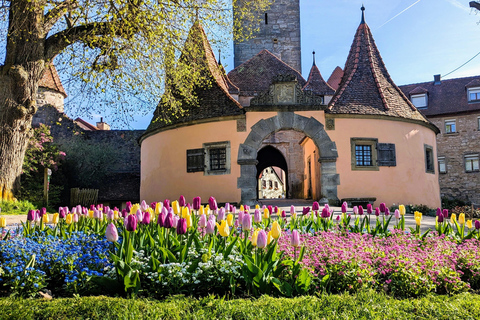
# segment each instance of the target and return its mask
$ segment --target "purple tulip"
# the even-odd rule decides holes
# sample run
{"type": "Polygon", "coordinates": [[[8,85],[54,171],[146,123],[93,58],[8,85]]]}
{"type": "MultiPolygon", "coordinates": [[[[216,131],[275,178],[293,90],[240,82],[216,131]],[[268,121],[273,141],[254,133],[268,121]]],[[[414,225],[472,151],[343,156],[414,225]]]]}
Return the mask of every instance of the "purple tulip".
{"type": "Polygon", "coordinates": [[[241,226],[243,222],[243,220],[244,212],[240,211],[238,214],[238,221],[241,226]]]}
{"type": "Polygon", "coordinates": [[[42,208],[41,209],[39,213],[40,217],[43,217],[47,212],[46,208],[44,207],[42,208]]]}
{"type": "Polygon", "coordinates": [[[314,211],[318,211],[320,207],[319,208],[319,203],[316,201],[314,201],[312,205],[312,210],[314,211]]]}
{"type": "Polygon", "coordinates": [[[146,224],[144,225],[150,224],[151,220],[151,215],[149,211],[147,211],[143,213],[143,217],[142,224],[146,224]]]}
{"type": "Polygon", "coordinates": [[[230,205],[230,213],[231,211],[234,215],[236,212],[236,206],[232,205],[230,205]]]}
{"type": "Polygon", "coordinates": [[[278,214],[279,208],[278,210],[278,206],[275,206],[273,210],[274,213],[278,214]]]}
{"type": "Polygon", "coordinates": [[[209,204],[210,211],[211,210],[216,211],[218,208],[217,202],[215,198],[214,197],[210,197],[208,202],[209,204]]]}
{"type": "Polygon", "coordinates": [[[163,203],[163,208],[164,206],[167,210],[170,209],[170,201],[169,199],[165,199],[163,203]]]}
{"type": "MultiPolygon", "coordinates": [[[[77,205],[77,207],[75,208],[77,208],[76,212],[79,214],[82,214],[83,210],[83,209],[81,205],[77,205]]],[[[118,212],[118,209],[117,210],[118,212]]]]}
{"type": "Polygon", "coordinates": [[[448,209],[443,209],[443,213],[442,211],[443,215],[443,217],[446,219],[448,219],[449,215],[449,213],[448,209]]]}
{"type": "Polygon", "coordinates": [[[65,210],[63,207],[60,207],[59,210],[59,218],[64,219],[66,215],[65,210]]]}
{"type": "Polygon", "coordinates": [[[207,224],[207,218],[205,214],[201,214],[198,222],[198,226],[202,228],[205,228],[207,224]]]}
{"type": "Polygon", "coordinates": [[[443,223],[444,222],[444,218],[442,213],[441,213],[437,216],[438,222],[439,223],[443,223]]]}
{"type": "Polygon", "coordinates": [[[293,230],[291,236],[291,245],[295,247],[296,247],[300,246],[301,242],[299,234],[297,230],[293,230]]]}
{"type": "Polygon", "coordinates": [[[104,208],[103,204],[98,204],[97,207],[98,210],[102,210],[102,212],[104,208]]]}
{"type": "Polygon", "coordinates": [[[136,213],[137,221],[141,223],[143,220],[144,214],[139,208],[136,213]]]}
{"type": "Polygon", "coordinates": [[[252,228],[252,219],[250,214],[247,213],[243,215],[242,224],[242,230],[245,231],[250,231],[252,228]]]}
{"type": "Polygon", "coordinates": [[[223,220],[225,220],[225,207],[224,209],[223,207],[219,209],[217,217],[217,222],[219,222],[219,223],[223,220]]]}
{"type": "Polygon", "coordinates": [[[131,212],[130,211],[132,207],[132,203],[129,201],[127,202],[126,203],[126,208],[127,212],[131,212]]]}
{"type": "Polygon", "coordinates": [[[303,207],[302,214],[305,215],[309,213],[310,211],[310,207],[303,207]]]}
{"type": "Polygon", "coordinates": [[[442,212],[440,208],[437,208],[436,211],[436,216],[440,216],[438,215],[442,214],[442,212]]]}
{"type": "Polygon", "coordinates": [[[105,234],[108,242],[117,242],[119,237],[118,234],[118,232],[116,226],[112,223],[111,223],[107,226],[105,234]]]}
{"type": "Polygon", "coordinates": [[[269,217],[272,213],[273,209],[271,205],[267,206],[267,208],[269,212],[269,217]]]}
{"type": "Polygon", "coordinates": [[[207,221],[206,230],[206,234],[214,234],[215,230],[215,222],[211,220],[209,220],[207,221]]]}
{"type": "Polygon", "coordinates": [[[254,212],[254,222],[257,223],[261,223],[262,221],[262,219],[261,214],[259,209],[256,209],[254,212]]]}
{"type": "Polygon", "coordinates": [[[348,209],[348,205],[347,202],[343,202],[341,206],[341,209],[342,213],[346,213],[348,209]]]}
{"type": "Polygon", "coordinates": [[[84,216],[88,216],[88,208],[87,207],[83,207],[82,209],[82,213],[84,216]]]}
{"type": "Polygon", "coordinates": [[[282,210],[281,215],[282,218],[286,218],[286,214],[285,210],[282,210]]]}
{"type": "Polygon", "coordinates": [[[105,213],[109,211],[110,209],[110,207],[109,206],[105,206],[103,209],[104,214],[105,213]]]}
{"type": "Polygon", "coordinates": [[[201,198],[199,197],[194,197],[192,203],[193,201],[193,209],[197,211],[200,209],[201,205],[201,198]]]}
{"type": "Polygon", "coordinates": [[[33,221],[35,220],[36,212],[35,210],[29,210],[27,216],[27,221],[33,221]]]}
{"type": "Polygon", "coordinates": [[[127,231],[132,232],[136,230],[137,226],[137,219],[135,215],[128,215],[126,219],[126,226],[125,226],[127,231]]]}
{"type": "Polygon", "coordinates": [[[390,214],[389,208],[385,208],[385,213],[384,211],[385,216],[389,216],[390,214]]]}
{"type": "Polygon", "coordinates": [[[180,218],[177,224],[177,228],[176,229],[177,234],[181,235],[186,233],[187,229],[187,222],[185,218],[180,218]]]}
{"type": "Polygon", "coordinates": [[[340,219],[340,215],[337,215],[336,218],[337,221],[341,220],[340,219]]]}
{"type": "Polygon", "coordinates": [[[122,217],[126,217],[129,213],[130,212],[126,209],[122,209],[121,213],[122,215],[122,217]]]}
{"type": "MultiPolygon", "coordinates": [[[[96,206],[92,204],[90,206],[90,210],[92,210],[92,211],[96,209],[96,206]]],[[[128,203],[127,202],[127,204],[128,204],[128,203]]]]}
{"type": "Polygon", "coordinates": [[[327,207],[324,207],[322,210],[321,216],[322,218],[326,218],[330,217],[330,212],[329,212],[327,207]]]}
{"type": "Polygon", "coordinates": [[[372,209],[372,205],[371,204],[367,204],[367,214],[372,214],[373,210],[372,209]]]}
{"type": "Polygon", "coordinates": [[[108,210],[106,214],[107,220],[109,220],[110,221],[114,219],[114,214],[113,210],[109,210],[109,212],[108,210]]]}
{"type": "Polygon", "coordinates": [[[186,200],[184,196],[182,194],[179,198],[178,202],[180,207],[185,207],[186,205],[186,200]]]}
{"type": "Polygon", "coordinates": [[[226,212],[230,212],[231,206],[230,208],[230,203],[226,202],[228,203],[225,203],[224,207],[226,212]]]}
{"type": "Polygon", "coordinates": [[[150,205],[151,208],[155,210],[157,202],[152,202],[150,205]]]}
{"type": "Polygon", "coordinates": [[[173,226],[173,216],[171,212],[168,212],[165,218],[164,223],[164,227],[167,228],[172,228],[173,226]]]}
{"type": "Polygon", "coordinates": [[[375,209],[375,215],[378,217],[380,214],[380,210],[377,206],[375,209]]]}
{"type": "Polygon", "coordinates": [[[385,203],[380,203],[380,212],[385,213],[387,208],[386,207],[385,203]]]}
{"type": "Polygon", "coordinates": [[[360,205],[358,208],[358,214],[360,215],[364,215],[364,210],[362,206],[360,205]]]}
{"type": "Polygon", "coordinates": [[[474,223],[475,229],[478,230],[480,229],[480,220],[476,220],[474,223]]]}
{"type": "Polygon", "coordinates": [[[160,212],[157,219],[157,223],[160,227],[164,227],[165,225],[165,216],[166,216],[163,211],[161,212],[160,212]]]}
{"type": "Polygon", "coordinates": [[[267,234],[264,230],[260,230],[258,233],[257,240],[257,247],[261,249],[266,247],[267,243],[267,234]]]}

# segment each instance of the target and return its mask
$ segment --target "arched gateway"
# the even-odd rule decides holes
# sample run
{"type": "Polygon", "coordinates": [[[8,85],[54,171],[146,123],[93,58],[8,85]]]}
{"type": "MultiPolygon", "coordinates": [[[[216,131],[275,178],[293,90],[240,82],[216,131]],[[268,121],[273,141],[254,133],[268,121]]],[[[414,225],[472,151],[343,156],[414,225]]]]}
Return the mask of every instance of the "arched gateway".
{"type": "Polygon", "coordinates": [[[248,205],[254,205],[257,200],[256,183],[257,185],[257,153],[260,148],[262,141],[271,134],[283,130],[295,130],[303,133],[308,137],[313,140],[319,151],[319,161],[321,165],[321,184],[322,194],[327,198],[329,202],[338,202],[337,187],[340,183],[339,175],[336,170],[336,162],[338,155],[335,143],[331,141],[323,126],[319,121],[312,117],[308,118],[297,114],[293,112],[278,112],[276,116],[266,119],[262,119],[252,126],[249,134],[243,144],[240,143],[237,161],[241,168],[241,174],[237,181],[237,188],[241,188],[241,203],[248,205]]]}

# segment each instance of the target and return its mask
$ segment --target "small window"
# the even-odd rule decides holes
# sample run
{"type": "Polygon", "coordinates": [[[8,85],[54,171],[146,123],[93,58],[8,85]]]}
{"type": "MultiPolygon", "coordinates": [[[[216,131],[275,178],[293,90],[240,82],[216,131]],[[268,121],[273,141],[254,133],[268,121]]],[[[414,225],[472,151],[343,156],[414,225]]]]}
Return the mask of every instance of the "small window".
{"type": "Polygon", "coordinates": [[[213,175],[230,174],[230,142],[227,141],[225,142],[207,143],[203,144],[205,151],[205,175],[213,175]]]}
{"type": "Polygon", "coordinates": [[[439,173],[447,173],[446,161],[445,157],[438,157],[438,165],[439,173]]]}
{"type": "Polygon", "coordinates": [[[209,153],[210,159],[209,157],[210,170],[214,171],[215,170],[226,170],[226,148],[213,148],[209,149],[209,153]]]}
{"type": "Polygon", "coordinates": [[[277,188],[278,190],[278,183],[276,180],[274,184],[276,190],[277,188]]]}
{"type": "Polygon", "coordinates": [[[411,95],[411,101],[414,105],[415,107],[420,108],[426,108],[428,104],[428,100],[427,95],[426,93],[422,94],[419,94],[411,95]]]}
{"type": "Polygon", "coordinates": [[[265,23],[267,26],[268,22],[268,13],[265,13],[265,23]]]}
{"type": "Polygon", "coordinates": [[[262,180],[262,188],[265,189],[266,187],[266,180],[262,180]]]}
{"type": "Polygon", "coordinates": [[[478,117],[477,120],[477,127],[479,131],[480,129],[480,117],[478,117]]]}
{"type": "Polygon", "coordinates": [[[433,147],[426,145],[424,145],[425,154],[425,158],[426,172],[429,173],[434,173],[434,160],[433,147]]]}
{"type": "Polygon", "coordinates": [[[204,163],[205,157],[203,148],[198,148],[200,149],[193,149],[187,150],[187,172],[203,172],[205,168],[204,167],[204,163]]]}
{"type": "Polygon", "coordinates": [[[361,145],[361,144],[355,146],[355,156],[356,166],[371,166],[373,165],[372,156],[372,145],[361,145]]]}
{"type": "Polygon", "coordinates": [[[272,189],[273,187],[273,183],[270,179],[269,181],[269,188],[272,189]]]}
{"type": "Polygon", "coordinates": [[[445,133],[456,133],[456,120],[454,119],[450,119],[452,120],[445,120],[445,133]]]}
{"type": "Polygon", "coordinates": [[[476,87],[478,88],[469,88],[468,91],[468,101],[471,102],[475,102],[480,101],[480,88],[476,87]]]}
{"type": "Polygon", "coordinates": [[[351,142],[352,170],[378,170],[377,159],[377,152],[376,147],[377,143],[377,139],[369,138],[351,138],[351,142]]]}
{"type": "Polygon", "coordinates": [[[479,155],[477,154],[468,154],[470,155],[465,155],[465,171],[468,172],[478,172],[479,170],[479,155]]]}

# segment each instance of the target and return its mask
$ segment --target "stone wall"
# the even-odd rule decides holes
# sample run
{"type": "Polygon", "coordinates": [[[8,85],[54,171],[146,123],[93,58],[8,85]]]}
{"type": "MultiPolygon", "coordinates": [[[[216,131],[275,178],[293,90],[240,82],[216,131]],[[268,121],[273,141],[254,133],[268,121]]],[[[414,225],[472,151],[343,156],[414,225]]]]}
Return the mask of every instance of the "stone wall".
{"type": "Polygon", "coordinates": [[[439,178],[441,193],[442,197],[456,198],[466,201],[470,201],[475,204],[480,204],[480,172],[465,172],[465,167],[464,156],[467,154],[476,154],[480,153],[480,139],[479,122],[480,112],[464,115],[452,115],[441,117],[428,118],[442,131],[437,136],[438,157],[445,157],[447,172],[439,174],[439,178]],[[456,133],[445,133],[445,120],[452,120],[456,119],[456,133]]]}
{"type": "Polygon", "coordinates": [[[301,53],[300,30],[300,13],[299,0],[276,0],[271,6],[271,8],[266,12],[268,21],[265,21],[265,13],[261,13],[260,19],[259,30],[252,38],[246,41],[234,43],[234,68],[251,58],[262,50],[266,49],[274,54],[297,71],[301,72],[301,53]]]}
{"type": "Polygon", "coordinates": [[[41,107],[47,105],[51,105],[55,107],[59,112],[64,112],[64,96],[63,94],[44,87],[39,87],[37,93],[37,100],[36,98],[37,107],[41,107]]]}
{"type": "Polygon", "coordinates": [[[300,142],[306,134],[291,130],[283,130],[272,134],[262,141],[260,149],[268,145],[272,146],[279,150],[284,156],[288,166],[288,183],[289,185],[287,198],[293,198],[300,199],[304,197],[303,193],[304,173],[304,153],[303,148],[300,144],[300,142]]]}

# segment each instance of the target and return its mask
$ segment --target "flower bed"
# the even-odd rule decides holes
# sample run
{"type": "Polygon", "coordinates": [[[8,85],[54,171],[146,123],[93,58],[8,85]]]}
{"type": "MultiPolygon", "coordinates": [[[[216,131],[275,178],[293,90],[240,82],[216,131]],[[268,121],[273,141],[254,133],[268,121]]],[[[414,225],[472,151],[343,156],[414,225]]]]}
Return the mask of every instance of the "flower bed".
{"type": "Polygon", "coordinates": [[[360,289],[369,288],[402,297],[421,296],[431,292],[450,294],[480,289],[480,221],[466,221],[464,215],[448,217],[448,212],[438,210],[435,231],[419,232],[423,214],[415,212],[416,228],[405,230],[404,209],[403,205],[391,215],[385,204],[377,208],[353,208],[353,215],[347,214],[346,203],[342,207],[342,213],[335,216],[328,206],[322,208],[316,203],[297,211],[293,206],[290,210],[290,217],[276,208],[218,207],[214,198],[210,198],[208,206],[202,206],[199,198],[194,198],[192,206],[180,197],[180,201],[130,205],[122,211],[101,206],[60,208],[50,221],[44,210],[28,212],[28,221],[18,235],[3,233],[0,243],[0,293],[32,297],[42,290],[58,295],[70,295],[74,293],[91,293],[102,288],[112,294],[123,294],[159,297],[177,293],[198,295],[221,294],[248,296],[271,295],[290,296],[328,292],[355,292],[360,289]]]}

